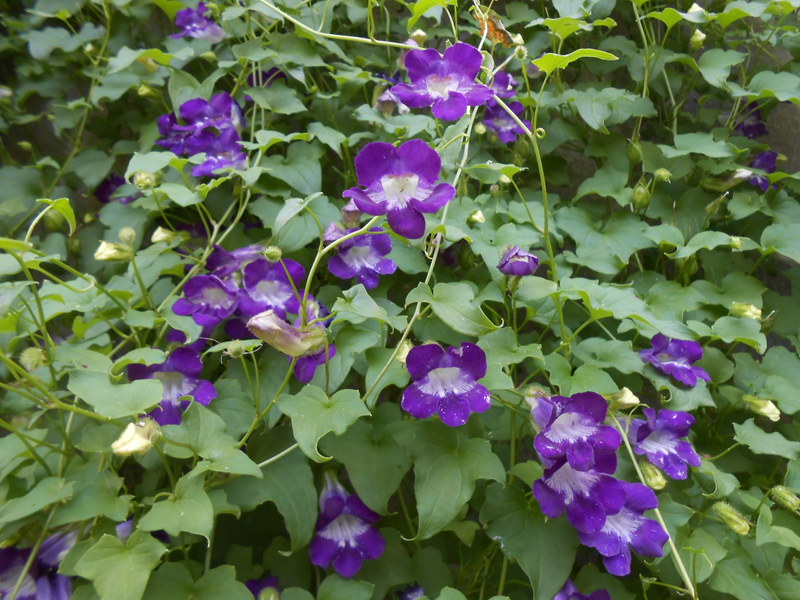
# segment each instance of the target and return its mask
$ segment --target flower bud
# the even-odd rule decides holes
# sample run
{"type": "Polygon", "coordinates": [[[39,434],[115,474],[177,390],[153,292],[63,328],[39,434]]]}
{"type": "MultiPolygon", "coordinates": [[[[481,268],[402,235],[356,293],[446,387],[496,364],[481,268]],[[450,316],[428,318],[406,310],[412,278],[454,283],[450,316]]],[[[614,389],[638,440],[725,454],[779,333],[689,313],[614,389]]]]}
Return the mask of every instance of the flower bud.
{"type": "Polygon", "coordinates": [[[631,142],[626,150],[626,154],[631,163],[638,164],[642,162],[643,155],[640,144],[637,142],[631,142]]]}
{"type": "Polygon", "coordinates": [[[644,211],[650,205],[651,195],[649,189],[642,182],[636,185],[633,191],[632,200],[634,206],[637,211],[644,211]]]}
{"type": "Polygon", "coordinates": [[[94,254],[94,258],[99,261],[107,261],[130,260],[133,255],[132,249],[127,245],[103,241],[101,242],[94,254]]]}
{"type": "Polygon", "coordinates": [[[742,241],[740,237],[738,236],[731,236],[730,242],[729,242],[731,247],[735,249],[742,249],[742,241]]]}
{"type": "Polygon", "coordinates": [[[689,45],[690,49],[695,51],[701,48],[707,36],[703,32],[698,29],[694,31],[689,41],[689,45]]]}
{"type": "Polygon", "coordinates": [[[732,316],[745,317],[760,321],[762,315],[761,309],[751,304],[743,303],[736,303],[736,302],[731,305],[730,312],[732,316]]]}
{"type": "Polygon", "coordinates": [[[420,29],[417,29],[411,33],[409,37],[415,41],[419,46],[423,46],[427,40],[428,36],[426,32],[420,29]]]}
{"type": "Polygon", "coordinates": [[[480,123],[476,123],[473,127],[473,132],[477,135],[482,135],[486,134],[487,130],[486,126],[483,123],[479,122],[480,123]]]}
{"type": "Polygon", "coordinates": [[[642,472],[646,485],[652,489],[657,490],[663,489],[666,485],[667,481],[660,469],[648,461],[644,460],[639,461],[639,466],[642,472]]]}
{"type": "Polygon", "coordinates": [[[485,214],[479,209],[472,212],[468,218],[468,223],[473,224],[482,224],[486,222],[485,214]]]}
{"type": "Polygon", "coordinates": [[[405,364],[407,356],[411,350],[415,346],[408,340],[404,340],[395,356],[396,360],[402,364],[405,364]]]}
{"type": "Polygon", "coordinates": [[[57,231],[62,230],[67,223],[65,217],[61,213],[56,210],[49,210],[45,213],[43,218],[45,226],[48,231],[57,231]]]}
{"type": "Polygon", "coordinates": [[[355,204],[355,202],[351,199],[342,209],[342,217],[343,225],[347,228],[357,228],[360,224],[362,213],[355,204]]]}
{"type": "Polygon", "coordinates": [[[506,185],[510,184],[512,180],[506,175],[505,174],[501,174],[498,180],[500,184],[506,185]]]}
{"type": "Polygon", "coordinates": [[[269,262],[274,263],[280,261],[282,257],[282,250],[276,246],[272,245],[264,248],[262,253],[269,262]]]}
{"type": "Polygon", "coordinates": [[[514,51],[515,55],[518,60],[523,61],[527,58],[529,53],[527,48],[524,44],[524,40],[520,34],[512,34],[512,40],[515,45],[514,51]]]}
{"type": "Polygon", "coordinates": [[[152,189],[157,185],[158,179],[156,175],[146,171],[140,170],[133,174],[133,182],[136,187],[141,190],[152,189]]]}
{"type": "Polygon", "coordinates": [[[280,600],[280,593],[275,587],[269,587],[265,588],[260,592],[257,600],[280,600]]]}
{"type": "Polygon", "coordinates": [[[97,50],[96,46],[90,42],[84,45],[83,48],[84,53],[88,56],[92,56],[96,54],[97,50]]]}
{"type": "Polygon", "coordinates": [[[175,232],[160,226],[152,233],[150,240],[153,243],[157,243],[162,242],[166,243],[170,243],[179,235],[175,232]]]}
{"type": "Polygon", "coordinates": [[[654,177],[656,181],[669,182],[671,181],[672,173],[665,168],[658,168],[654,173],[654,177]]]}
{"type": "Polygon", "coordinates": [[[116,441],[112,443],[112,451],[119,456],[128,456],[135,453],[146,453],[152,446],[155,441],[160,437],[161,433],[159,426],[154,420],[147,418],[143,418],[135,423],[129,423],[127,427],[116,441]]]}
{"type": "Polygon", "coordinates": [[[160,99],[160,94],[157,90],[146,84],[141,84],[137,90],[138,96],[143,97],[148,97],[156,99],[160,99]]]}
{"type": "Polygon", "coordinates": [[[696,256],[693,255],[686,258],[676,260],[676,265],[679,271],[690,277],[696,274],[698,270],[698,264],[696,256]]]}
{"type": "Polygon", "coordinates": [[[130,246],[133,244],[136,238],[136,232],[133,228],[129,227],[124,227],[119,230],[118,235],[119,239],[124,243],[130,246]]]}
{"type": "Polygon", "coordinates": [[[777,406],[769,399],[761,398],[749,394],[745,394],[742,398],[748,405],[749,410],[759,415],[764,416],[775,422],[779,421],[781,417],[781,413],[777,406]]]}
{"type": "Polygon", "coordinates": [[[739,511],[727,502],[719,501],[712,506],[712,509],[729,528],[739,535],[746,536],[750,530],[750,524],[739,511]]]}
{"type": "Polygon", "coordinates": [[[218,61],[218,58],[215,53],[214,53],[210,51],[202,53],[198,56],[209,63],[214,64],[218,61]]]}
{"type": "Polygon", "coordinates": [[[141,55],[136,58],[136,62],[142,65],[148,72],[152,74],[156,72],[159,68],[159,64],[151,58],[146,56],[141,55]]]}
{"type": "Polygon", "coordinates": [[[248,329],[257,337],[271,346],[291,357],[300,357],[315,353],[325,345],[326,333],[323,328],[316,326],[308,326],[304,328],[295,328],[281,318],[272,310],[267,310],[252,317],[247,323],[248,329]]]}
{"type": "Polygon", "coordinates": [[[696,13],[705,11],[704,10],[704,9],[696,3],[693,3],[690,7],[687,12],[690,14],[696,13]]]}
{"type": "Polygon", "coordinates": [[[23,140],[16,143],[22,149],[27,152],[31,152],[33,149],[33,147],[31,143],[25,140],[23,140]]]}
{"type": "Polygon", "coordinates": [[[788,510],[796,513],[800,513],[800,498],[789,488],[785,486],[779,485],[769,489],[769,495],[778,503],[788,510]]]}
{"type": "Polygon", "coordinates": [[[40,366],[46,364],[47,360],[47,356],[43,349],[36,347],[29,347],[21,352],[19,359],[20,364],[30,373],[40,366]]]}
{"type": "Polygon", "coordinates": [[[231,340],[223,352],[226,355],[234,359],[238,359],[247,354],[249,350],[249,346],[242,340],[231,340]]]}
{"type": "Polygon", "coordinates": [[[609,401],[610,407],[614,410],[625,410],[633,408],[640,404],[640,400],[627,387],[623,387],[619,392],[605,397],[609,401]]]}

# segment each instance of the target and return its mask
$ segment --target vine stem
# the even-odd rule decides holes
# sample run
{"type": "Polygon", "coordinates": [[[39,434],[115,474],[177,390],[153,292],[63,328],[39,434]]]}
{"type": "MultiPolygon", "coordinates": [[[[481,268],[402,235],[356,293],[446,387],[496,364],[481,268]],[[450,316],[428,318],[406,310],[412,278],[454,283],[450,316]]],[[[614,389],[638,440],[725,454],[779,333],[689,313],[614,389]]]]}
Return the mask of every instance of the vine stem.
{"type": "MultiPolygon", "coordinates": [[[[693,600],[698,600],[697,594],[688,572],[669,532],[660,510],[656,506],[653,510],[657,520],[668,536],[667,541],[671,551],[671,557],[686,587],[686,590],[693,600]]],[[[623,428],[618,418],[615,415],[611,420],[620,432],[624,444],[633,464],[635,470],[640,481],[643,485],[647,485],[643,474],[637,461],[626,432],[623,428]]]]}

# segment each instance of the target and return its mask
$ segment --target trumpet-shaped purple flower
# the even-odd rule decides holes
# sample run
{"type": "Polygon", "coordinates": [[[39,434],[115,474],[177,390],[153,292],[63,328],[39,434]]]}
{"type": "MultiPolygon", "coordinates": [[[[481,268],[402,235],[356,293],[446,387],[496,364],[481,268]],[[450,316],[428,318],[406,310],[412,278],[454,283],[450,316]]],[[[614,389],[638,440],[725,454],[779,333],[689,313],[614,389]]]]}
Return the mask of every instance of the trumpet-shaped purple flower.
{"type": "Polygon", "coordinates": [[[539,258],[529,252],[521,250],[518,246],[515,245],[506,250],[497,266],[498,270],[504,274],[510,276],[521,276],[532,275],[537,269],[539,265],[539,258]]]}
{"type": "MultiPolygon", "coordinates": [[[[495,96],[502,98],[510,98],[514,96],[520,84],[510,73],[501,70],[495,74],[491,87],[491,89],[495,96]]],[[[490,105],[494,100],[489,100],[490,105]]]]}
{"type": "Polygon", "coordinates": [[[602,424],[607,415],[607,403],[603,397],[593,392],[577,393],[571,397],[557,396],[540,398],[536,407],[533,411],[533,418],[542,429],[534,441],[534,447],[542,458],[551,464],[561,457],[565,457],[572,468],[581,471],[585,471],[594,467],[596,454],[614,453],[622,442],[621,436],[615,428],[602,424]]]}
{"type": "MultiPolygon", "coordinates": [[[[310,382],[316,371],[317,367],[321,366],[335,356],[336,352],[336,347],[332,344],[323,345],[316,353],[306,355],[297,359],[294,371],[295,377],[300,381],[304,383],[310,382]]],[[[309,298],[306,308],[307,314],[307,322],[309,323],[329,314],[328,309],[314,300],[313,298],[309,298]]],[[[307,327],[307,329],[325,332],[325,324],[331,320],[329,319],[325,321],[320,321],[307,327]]],[[[295,323],[295,327],[301,327],[302,322],[299,316],[295,323]]],[[[325,335],[324,333],[322,335],[324,340],[325,335]]]]}
{"type": "Polygon", "coordinates": [[[210,101],[200,98],[192,99],[183,103],[179,109],[179,114],[185,125],[174,124],[173,129],[180,131],[186,131],[197,133],[205,129],[213,127],[219,131],[230,128],[240,131],[243,125],[244,119],[241,109],[229,93],[222,92],[213,96],[210,101]]]}
{"type": "Polygon", "coordinates": [[[184,286],[184,296],[174,303],[172,309],[175,314],[183,316],[191,315],[196,323],[205,327],[213,327],[232,314],[237,307],[237,291],[214,275],[200,275],[191,278],[184,286]]]}
{"type": "Polygon", "coordinates": [[[243,285],[239,295],[240,312],[249,316],[271,309],[284,320],[287,312],[300,313],[300,303],[294,290],[300,288],[305,277],[305,269],[299,262],[287,258],[277,262],[270,262],[263,258],[258,258],[245,265],[243,285]]]}
{"type": "MultiPolygon", "coordinates": [[[[344,242],[337,247],[337,254],[331,257],[327,266],[334,276],[344,279],[355,277],[368,289],[374,289],[379,283],[379,276],[392,274],[396,271],[397,265],[385,256],[392,251],[392,244],[390,236],[378,227],[370,229],[370,234],[357,236],[344,242]]],[[[334,239],[358,229],[354,228],[341,232],[334,239]]]]}
{"type": "Polygon", "coordinates": [[[611,600],[611,597],[608,591],[604,590],[598,590],[587,595],[579,592],[577,588],[571,580],[567,580],[561,590],[554,596],[552,600],[611,600]]]}
{"type": "MultiPolygon", "coordinates": [[[[773,173],[777,170],[777,159],[778,155],[776,152],[768,151],[757,154],[750,166],[763,171],[768,174],[773,173]]],[[[769,189],[770,183],[767,177],[763,175],[753,175],[749,180],[750,183],[765,192],[769,189]]]]}
{"type": "Polygon", "coordinates": [[[181,28],[182,32],[172,35],[173,38],[190,37],[208,41],[213,43],[217,43],[223,40],[225,36],[223,29],[215,22],[206,15],[208,9],[204,2],[199,2],[196,9],[186,8],[177,12],[175,20],[175,25],[181,28]]]}
{"type": "MultiPolygon", "coordinates": [[[[525,134],[525,130],[517,124],[507,112],[499,105],[495,103],[487,106],[484,118],[484,124],[497,133],[499,140],[505,143],[511,143],[520,135],[525,134]]],[[[519,102],[512,102],[507,105],[519,118],[524,114],[524,106],[519,102]]],[[[522,121],[529,130],[531,126],[531,121],[522,119],[522,121]]]]}
{"type": "Polygon", "coordinates": [[[195,401],[207,406],[217,397],[217,390],[211,382],[199,378],[203,367],[199,352],[186,347],[181,347],[172,351],[164,363],[156,365],[128,364],[128,376],[131,381],[143,379],[157,379],[163,383],[163,397],[160,405],[148,414],[161,425],[172,425],[181,423],[183,411],[189,406],[190,401],[179,399],[190,395],[195,401]]]}
{"type": "Polygon", "coordinates": [[[696,386],[698,378],[710,381],[710,376],[703,368],[691,365],[702,358],[703,352],[701,345],[696,341],[670,339],[662,334],[656,334],[651,341],[653,348],[639,351],[640,356],[643,360],[650,363],[664,373],[673,377],[679,382],[691,387],[696,386]]]}
{"type": "Polygon", "coordinates": [[[551,518],[557,518],[566,511],[570,523],[580,532],[592,533],[601,530],[608,516],[617,512],[622,508],[625,498],[625,492],[620,481],[610,475],[616,469],[616,454],[600,454],[595,457],[595,469],[583,471],[574,469],[566,459],[562,459],[545,469],[544,477],[534,482],[533,492],[544,514],[551,518]]]}
{"type": "Polygon", "coordinates": [[[177,129],[178,121],[176,116],[172,113],[168,113],[160,116],[157,120],[158,129],[162,139],[157,140],[157,144],[178,155],[183,155],[186,151],[186,140],[189,136],[190,132],[177,129]]]}
{"type": "MultiPolygon", "coordinates": [[[[71,578],[56,572],[63,558],[75,543],[77,535],[73,533],[57,533],[47,538],[42,544],[30,567],[24,577],[16,596],[17,600],[70,600],[72,593],[71,578]]],[[[13,547],[0,548],[0,597],[5,598],[9,597],[30,556],[31,548],[21,549],[13,547]]]]}
{"type": "Polygon", "coordinates": [[[627,436],[634,445],[634,451],[638,454],[647,456],[648,460],[674,479],[686,479],[688,475],[688,466],[699,467],[702,461],[690,443],[684,439],[689,433],[695,419],[691,414],[681,411],[661,410],[657,412],[650,408],[644,408],[645,420],[633,419],[627,436]]]}
{"type": "Polygon", "coordinates": [[[768,135],[768,131],[761,114],[757,103],[750,103],[745,109],[746,115],[735,128],[739,132],[746,137],[752,139],[768,135]]]}
{"type": "Polygon", "coordinates": [[[406,360],[406,365],[414,383],[404,390],[401,404],[402,408],[416,418],[425,418],[437,414],[446,425],[453,427],[464,425],[472,412],[486,412],[491,406],[491,397],[488,389],[477,382],[486,375],[487,365],[485,352],[476,344],[465,342],[459,347],[451,347],[446,350],[436,344],[429,344],[415,347],[409,353],[406,360]]]}
{"type": "Polygon", "coordinates": [[[373,525],[380,519],[379,515],[367,508],[356,494],[348,494],[334,476],[326,474],[326,481],[320,496],[320,512],[316,526],[317,532],[309,547],[309,552],[311,563],[327,569],[331,564],[342,577],[353,577],[361,569],[364,560],[377,559],[384,553],[386,542],[382,535],[373,525]]]}
{"type": "Polygon", "coordinates": [[[373,142],[366,145],[355,158],[356,171],[359,185],[365,188],[355,187],[343,192],[343,197],[352,198],[358,208],[365,213],[372,215],[386,215],[389,225],[393,231],[408,238],[421,238],[425,231],[425,220],[422,213],[435,213],[455,196],[455,188],[449,183],[436,183],[440,176],[441,160],[437,152],[422,140],[409,140],[397,148],[390,144],[382,142],[373,142]]]}
{"type": "Polygon", "coordinates": [[[485,104],[495,94],[490,88],[475,81],[482,64],[482,54],[474,47],[465,43],[457,43],[445,51],[443,56],[436,49],[411,50],[406,54],[405,65],[412,84],[401,83],[392,87],[391,91],[408,107],[417,108],[432,106],[432,112],[435,117],[444,120],[457,120],[465,114],[468,106],[477,106],[485,104]]]}
{"type": "Polygon", "coordinates": [[[669,536],[657,522],[643,516],[645,511],[657,507],[658,503],[656,496],[648,487],[638,483],[619,482],[623,487],[625,494],[624,504],[618,512],[608,515],[601,529],[591,532],[579,532],[579,538],[582,544],[595,548],[603,557],[604,564],[609,573],[620,576],[629,575],[631,566],[631,547],[643,556],[658,557],[663,556],[663,546],[669,536]]]}
{"type": "Polygon", "coordinates": [[[263,256],[264,245],[259,244],[254,244],[239,248],[230,252],[218,245],[214,245],[214,249],[210,255],[206,262],[206,268],[214,275],[239,287],[241,283],[237,277],[230,277],[238,273],[249,263],[263,256]]]}
{"type": "Polygon", "coordinates": [[[195,177],[207,176],[212,177],[217,170],[225,168],[244,169],[247,165],[247,155],[242,149],[239,143],[241,139],[237,131],[231,127],[217,134],[205,130],[189,137],[186,141],[186,153],[190,156],[202,153],[207,154],[204,162],[192,168],[191,172],[195,177]]]}
{"type": "Polygon", "coordinates": [[[270,576],[262,579],[251,579],[246,581],[245,585],[257,600],[263,591],[271,588],[280,592],[279,578],[274,576],[270,576]]]}

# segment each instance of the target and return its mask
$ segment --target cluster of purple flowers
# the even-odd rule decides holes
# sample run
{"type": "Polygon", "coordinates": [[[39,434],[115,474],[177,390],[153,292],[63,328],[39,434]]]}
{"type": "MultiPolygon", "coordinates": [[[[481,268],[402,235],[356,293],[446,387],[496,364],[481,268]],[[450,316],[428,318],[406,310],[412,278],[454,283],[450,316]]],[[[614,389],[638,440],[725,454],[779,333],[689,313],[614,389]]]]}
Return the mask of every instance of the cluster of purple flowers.
{"type": "MultiPolygon", "coordinates": [[[[745,115],[740,122],[734,128],[747,138],[754,139],[768,135],[768,130],[762,116],[758,103],[750,103],[745,109],[745,115]]],[[[758,169],[768,174],[773,173],[777,170],[777,163],[778,153],[771,151],[764,151],[756,154],[749,166],[753,168],[758,169]]],[[[768,178],[763,175],[753,174],[748,181],[763,192],[765,192],[769,189],[770,185],[768,178]]]]}
{"type": "Polygon", "coordinates": [[[312,564],[325,568],[332,566],[342,577],[352,577],[361,569],[364,560],[378,559],[383,553],[387,544],[382,535],[373,525],[379,521],[380,516],[365,506],[356,494],[348,494],[344,488],[334,475],[326,473],[326,479],[319,500],[320,512],[316,526],[316,534],[310,545],[309,553],[312,564]]]}
{"type": "MultiPolygon", "coordinates": [[[[62,559],[75,543],[77,536],[75,532],[69,533],[57,533],[45,539],[23,579],[16,596],[17,600],[69,600],[72,594],[72,586],[70,578],[57,572],[62,559]]],[[[0,597],[5,598],[10,597],[12,591],[24,569],[32,550],[28,548],[5,547],[0,549],[0,597]]]]}
{"type": "MultiPolygon", "coordinates": [[[[519,135],[523,135],[525,131],[496,101],[493,96],[487,102],[483,123],[489,128],[495,131],[500,141],[507,143],[513,142],[519,135]]],[[[496,97],[507,99],[514,97],[519,83],[512,75],[504,71],[498,71],[494,77],[491,89],[496,97]]],[[[524,107],[520,101],[509,102],[507,106],[516,116],[521,118],[524,113],[524,107]]],[[[530,129],[531,121],[521,119],[525,126],[530,129]]]]}
{"type": "Polygon", "coordinates": [[[178,155],[191,156],[204,153],[206,157],[204,162],[192,168],[192,176],[213,176],[218,169],[229,167],[241,169],[247,166],[247,156],[240,146],[241,139],[240,134],[244,121],[242,111],[234,99],[225,91],[212,97],[210,101],[200,98],[196,98],[183,103],[179,108],[179,119],[171,112],[158,118],[158,128],[162,138],[157,143],[178,155]]]}
{"type": "Polygon", "coordinates": [[[644,484],[624,482],[613,477],[617,464],[616,451],[622,442],[622,437],[616,429],[603,424],[607,414],[607,402],[593,391],[568,396],[538,397],[532,413],[534,420],[541,430],[534,440],[534,446],[545,468],[543,479],[535,481],[533,491],[545,515],[554,518],[566,513],[571,524],[577,529],[581,543],[594,548],[602,555],[607,570],[614,575],[628,575],[631,567],[631,547],[644,556],[663,556],[662,546],[669,537],[656,521],[644,517],[645,511],[657,507],[656,495],[644,484]]]}
{"type": "Polygon", "coordinates": [[[214,21],[207,16],[208,9],[204,2],[198,2],[196,9],[189,7],[176,12],[175,25],[181,28],[181,32],[172,35],[171,37],[176,38],[189,37],[208,41],[212,43],[217,43],[223,40],[225,36],[223,29],[214,21]]]}

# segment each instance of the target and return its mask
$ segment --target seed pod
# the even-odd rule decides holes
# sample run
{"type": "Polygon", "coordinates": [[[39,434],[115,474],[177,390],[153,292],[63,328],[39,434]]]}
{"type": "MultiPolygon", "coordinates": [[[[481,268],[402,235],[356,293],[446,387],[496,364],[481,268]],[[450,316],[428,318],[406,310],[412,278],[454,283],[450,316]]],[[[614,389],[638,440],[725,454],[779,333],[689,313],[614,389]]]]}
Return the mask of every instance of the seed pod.
{"type": "Polygon", "coordinates": [[[751,525],[740,512],[727,502],[719,501],[712,506],[713,513],[714,511],[726,525],[737,534],[744,536],[748,535],[751,525]]]}
{"type": "Polygon", "coordinates": [[[648,461],[643,460],[638,463],[647,486],[655,490],[661,490],[666,486],[667,481],[660,469],[648,461]]]}
{"type": "Polygon", "coordinates": [[[769,494],[776,502],[780,504],[788,510],[800,514],[800,498],[789,488],[785,486],[779,485],[769,489],[769,494]]]}

